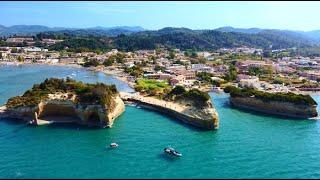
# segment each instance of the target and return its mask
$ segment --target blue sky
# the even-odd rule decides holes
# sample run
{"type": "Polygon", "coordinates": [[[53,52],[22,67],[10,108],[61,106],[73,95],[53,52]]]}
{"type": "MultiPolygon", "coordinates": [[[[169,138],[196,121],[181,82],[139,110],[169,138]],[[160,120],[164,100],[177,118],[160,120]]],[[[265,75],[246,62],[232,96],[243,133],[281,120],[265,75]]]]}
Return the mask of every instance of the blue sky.
{"type": "Polygon", "coordinates": [[[0,2],[0,24],[7,26],[22,24],[29,25],[44,25],[52,27],[87,27],[102,26],[106,27],[119,26],[141,26],[147,29],[159,29],[165,27],[185,27],[193,29],[212,29],[224,26],[231,26],[241,28],[248,28],[252,27],[299,30],[313,30],[320,29],[320,2],[222,2],[183,2],[179,1],[175,2],[143,2],[145,1],[137,2],[79,2],[11,2],[0,2]]]}

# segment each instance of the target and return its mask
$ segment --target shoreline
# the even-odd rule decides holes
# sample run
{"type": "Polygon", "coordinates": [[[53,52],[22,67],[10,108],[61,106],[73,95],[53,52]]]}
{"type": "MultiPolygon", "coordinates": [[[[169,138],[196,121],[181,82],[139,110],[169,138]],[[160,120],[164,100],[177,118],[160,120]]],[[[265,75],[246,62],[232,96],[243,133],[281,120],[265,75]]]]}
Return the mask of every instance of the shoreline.
{"type": "MultiPolygon", "coordinates": [[[[51,64],[53,63],[34,63],[14,62],[0,62],[0,65],[4,64],[7,65],[14,65],[18,66],[19,65],[40,65],[49,66],[66,67],[83,69],[85,70],[99,72],[103,73],[107,75],[111,75],[115,77],[117,79],[125,83],[130,87],[133,89],[134,89],[135,83],[128,80],[128,76],[127,78],[123,71],[119,70],[111,70],[105,67],[103,67],[103,70],[99,69],[95,67],[84,67],[78,64],[73,64],[57,63],[51,64]]],[[[297,91],[297,93],[305,95],[316,96],[320,96],[320,91],[297,91]]],[[[201,89],[204,91],[209,93],[214,91],[210,90],[212,89],[209,89],[205,88],[207,89],[201,89]]]]}
{"type": "Polygon", "coordinates": [[[134,85],[136,85],[132,82],[130,82],[126,76],[123,71],[117,70],[119,71],[113,70],[109,70],[111,69],[104,68],[104,70],[100,70],[99,72],[102,72],[107,75],[111,75],[115,77],[117,79],[127,84],[128,84],[128,86],[134,89],[134,85]]]}
{"type": "Polygon", "coordinates": [[[107,69],[101,70],[97,69],[88,67],[84,67],[80,65],[76,64],[55,63],[54,64],[50,63],[30,63],[12,62],[0,62],[0,65],[16,66],[23,65],[36,65],[51,66],[64,67],[77,68],[86,70],[91,71],[99,72],[103,73],[107,75],[111,75],[118,79],[119,80],[126,83],[132,88],[134,88],[134,84],[126,79],[128,78],[126,77],[124,77],[118,74],[119,73],[123,73],[120,71],[115,71],[105,70],[107,69]]]}

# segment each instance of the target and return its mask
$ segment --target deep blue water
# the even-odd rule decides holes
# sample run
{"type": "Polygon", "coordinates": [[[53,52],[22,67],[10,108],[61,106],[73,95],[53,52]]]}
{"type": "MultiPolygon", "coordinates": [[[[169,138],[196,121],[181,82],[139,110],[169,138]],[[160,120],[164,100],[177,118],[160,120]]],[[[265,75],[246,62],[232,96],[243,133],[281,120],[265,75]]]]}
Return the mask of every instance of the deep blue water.
{"type": "MultiPolygon", "coordinates": [[[[81,126],[71,125],[52,125],[32,127],[10,120],[0,119],[0,178],[228,178],[320,178],[320,152],[320,125],[318,121],[310,120],[292,120],[241,111],[230,107],[227,94],[210,94],[220,117],[220,129],[216,131],[205,131],[190,127],[162,114],[126,105],[126,112],[118,118],[111,129],[92,129],[81,126]],[[180,158],[172,158],[162,153],[165,146],[172,146],[184,155],[180,158]],[[120,146],[116,149],[105,148],[112,142],[117,142],[120,146]]],[[[99,82],[116,83],[119,90],[132,91],[128,86],[111,76],[107,76],[102,73],[96,73],[79,69],[49,66],[30,66],[0,67],[0,104],[4,104],[9,97],[21,94],[35,83],[39,83],[47,77],[64,77],[76,73],[76,79],[88,82],[99,82]]],[[[315,96],[316,101],[320,102],[319,96],[315,96]]]]}

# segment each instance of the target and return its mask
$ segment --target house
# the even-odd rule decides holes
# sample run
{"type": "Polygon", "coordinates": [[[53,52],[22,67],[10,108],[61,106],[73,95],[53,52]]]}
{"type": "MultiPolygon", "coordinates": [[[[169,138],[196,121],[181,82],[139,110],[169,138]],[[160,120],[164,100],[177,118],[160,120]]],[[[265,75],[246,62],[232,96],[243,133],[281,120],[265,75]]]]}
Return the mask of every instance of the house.
{"type": "Polygon", "coordinates": [[[210,67],[204,64],[192,64],[191,67],[192,70],[198,72],[206,72],[210,73],[213,72],[213,69],[210,67]]]}
{"type": "Polygon", "coordinates": [[[255,76],[251,76],[243,74],[239,74],[237,77],[237,82],[238,82],[240,87],[247,87],[260,88],[259,78],[255,76]]]}
{"type": "Polygon", "coordinates": [[[167,80],[171,79],[172,75],[164,73],[154,73],[150,74],[144,74],[144,77],[148,79],[152,79],[163,80],[167,80]]]}
{"type": "Polygon", "coordinates": [[[54,64],[59,62],[59,59],[53,59],[50,58],[46,59],[46,62],[49,63],[54,64]]]}
{"type": "Polygon", "coordinates": [[[72,64],[77,63],[77,58],[61,57],[63,58],[60,58],[59,62],[61,63],[68,64],[72,64]]]}
{"type": "Polygon", "coordinates": [[[47,45],[51,45],[64,41],[62,40],[48,39],[47,39],[42,39],[42,43],[47,45]]]}
{"type": "Polygon", "coordinates": [[[123,64],[126,66],[124,67],[130,68],[134,66],[135,66],[134,62],[127,62],[123,64]]]}
{"type": "Polygon", "coordinates": [[[308,78],[308,79],[316,81],[318,79],[320,79],[320,71],[307,71],[303,72],[300,72],[299,74],[300,76],[308,78]]]}
{"type": "Polygon", "coordinates": [[[239,71],[243,73],[243,72],[247,72],[249,68],[254,67],[263,68],[267,68],[271,67],[273,70],[273,64],[269,63],[271,62],[262,61],[246,60],[244,61],[238,61],[236,62],[236,66],[239,70],[239,71]]]}
{"type": "Polygon", "coordinates": [[[211,77],[211,80],[220,82],[225,81],[221,78],[217,77],[211,77]]]}
{"type": "Polygon", "coordinates": [[[206,52],[199,52],[196,54],[200,57],[202,57],[206,58],[210,56],[211,54],[211,53],[204,51],[206,52]]]}
{"type": "Polygon", "coordinates": [[[37,47],[27,47],[29,48],[25,48],[23,49],[27,52],[41,52],[41,48],[37,47]]]}
{"type": "Polygon", "coordinates": [[[175,78],[171,78],[169,81],[170,85],[172,86],[176,86],[179,82],[179,80],[175,78]]]}
{"type": "Polygon", "coordinates": [[[12,37],[14,38],[9,38],[5,41],[8,43],[15,43],[16,44],[26,42],[33,42],[34,39],[31,37],[12,37]]]}
{"type": "Polygon", "coordinates": [[[205,58],[209,61],[213,61],[215,59],[214,56],[209,56],[205,58]]]}

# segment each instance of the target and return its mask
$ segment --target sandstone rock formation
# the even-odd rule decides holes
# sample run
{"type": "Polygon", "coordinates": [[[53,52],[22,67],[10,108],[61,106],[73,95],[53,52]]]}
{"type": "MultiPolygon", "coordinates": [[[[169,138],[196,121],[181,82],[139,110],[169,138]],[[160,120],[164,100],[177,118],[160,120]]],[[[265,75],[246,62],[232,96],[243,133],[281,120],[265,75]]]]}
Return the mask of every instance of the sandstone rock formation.
{"type": "Polygon", "coordinates": [[[76,95],[67,93],[56,93],[54,94],[49,94],[47,99],[41,101],[38,105],[34,106],[22,106],[14,108],[8,108],[4,111],[7,115],[12,117],[22,119],[26,121],[30,121],[34,124],[38,124],[39,119],[61,123],[66,122],[72,122],[80,124],[84,124],[93,126],[106,127],[111,127],[115,119],[124,112],[125,108],[124,103],[118,95],[114,97],[115,102],[115,106],[112,110],[108,110],[108,107],[104,106],[100,104],[82,104],[76,102],[76,95]]]}
{"type": "Polygon", "coordinates": [[[236,107],[255,111],[265,113],[276,115],[278,115],[295,118],[310,118],[318,116],[316,105],[299,104],[289,103],[291,102],[274,101],[270,101],[266,102],[254,97],[230,97],[230,104],[236,107]]]}
{"type": "Polygon", "coordinates": [[[167,101],[157,99],[153,97],[145,97],[138,94],[138,93],[134,94],[121,92],[120,95],[123,100],[128,101],[133,101],[137,103],[141,106],[145,108],[154,110],[171,116],[180,120],[184,122],[200,128],[210,130],[219,128],[219,119],[218,114],[210,101],[207,102],[207,106],[203,108],[199,108],[189,104],[185,102],[186,103],[178,102],[180,103],[167,101]]]}

